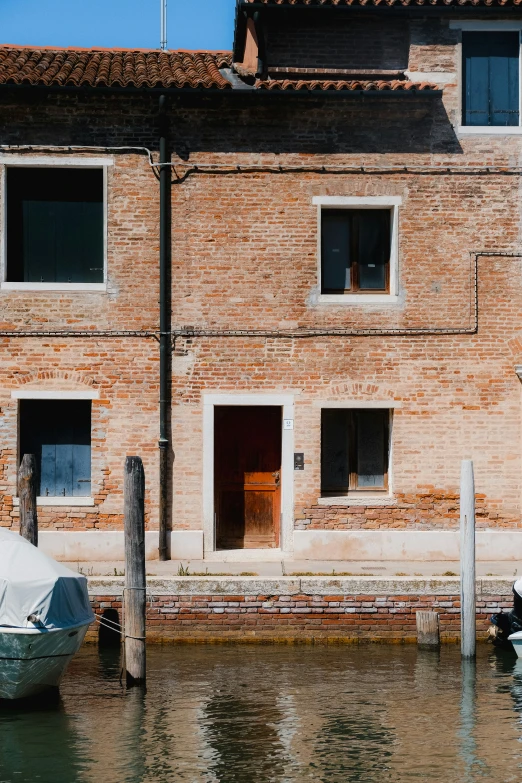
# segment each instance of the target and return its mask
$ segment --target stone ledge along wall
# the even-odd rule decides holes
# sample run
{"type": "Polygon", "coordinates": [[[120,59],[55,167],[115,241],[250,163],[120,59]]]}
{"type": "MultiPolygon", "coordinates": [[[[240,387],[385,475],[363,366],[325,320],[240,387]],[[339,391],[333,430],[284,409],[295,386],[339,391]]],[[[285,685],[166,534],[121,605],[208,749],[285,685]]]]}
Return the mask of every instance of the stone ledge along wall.
{"type": "MultiPolygon", "coordinates": [[[[416,642],[416,611],[435,610],[440,616],[442,642],[456,642],[460,636],[460,587],[458,578],[425,579],[405,578],[337,578],[333,577],[260,579],[250,578],[183,577],[166,579],[148,578],[147,618],[147,638],[149,642],[234,642],[247,643],[304,642],[339,643],[362,642],[416,642]]],[[[490,615],[501,610],[508,611],[512,608],[511,582],[494,578],[477,580],[477,638],[485,639],[490,615]]],[[[117,609],[121,620],[123,583],[121,578],[90,578],[89,590],[94,611],[101,616],[106,609],[117,609]]],[[[91,642],[97,642],[98,626],[95,622],[86,639],[91,642]]]]}

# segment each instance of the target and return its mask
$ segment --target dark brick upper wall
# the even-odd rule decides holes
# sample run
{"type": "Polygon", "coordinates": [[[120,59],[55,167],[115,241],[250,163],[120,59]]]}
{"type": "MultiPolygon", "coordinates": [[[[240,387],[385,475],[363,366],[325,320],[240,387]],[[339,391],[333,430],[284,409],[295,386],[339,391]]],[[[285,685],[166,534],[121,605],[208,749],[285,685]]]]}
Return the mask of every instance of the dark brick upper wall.
{"type": "Polygon", "coordinates": [[[337,68],[403,70],[408,67],[409,38],[409,21],[404,19],[361,17],[328,14],[325,18],[317,14],[305,15],[287,14],[279,19],[273,15],[266,23],[266,42],[268,66],[284,67],[337,68]]]}

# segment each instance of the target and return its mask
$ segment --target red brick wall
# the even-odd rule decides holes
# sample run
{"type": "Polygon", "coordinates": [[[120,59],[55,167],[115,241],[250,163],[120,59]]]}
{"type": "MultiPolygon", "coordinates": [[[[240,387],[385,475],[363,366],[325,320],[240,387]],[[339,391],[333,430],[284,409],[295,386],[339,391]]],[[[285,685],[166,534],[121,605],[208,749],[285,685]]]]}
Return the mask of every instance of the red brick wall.
{"type": "MultiPolygon", "coordinates": [[[[436,167],[438,174],[336,172],[237,172],[225,175],[193,174],[172,186],[173,328],[297,330],[301,328],[348,329],[466,328],[473,325],[474,274],[469,252],[484,250],[522,252],[519,177],[509,175],[522,153],[521,137],[458,139],[453,129],[458,103],[458,35],[437,19],[411,22],[409,64],[416,71],[442,70],[448,76],[443,98],[389,96],[291,100],[266,97],[171,98],[172,142],[177,173],[184,173],[183,161],[226,163],[229,171],[238,165],[436,167]],[[317,195],[400,196],[400,301],[394,306],[324,306],[317,301],[317,214],[311,200],[317,195]],[[502,166],[506,172],[479,175],[448,172],[445,167],[502,166]]],[[[300,338],[214,336],[177,339],[173,359],[174,528],[202,529],[202,395],[206,392],[295,394],[295,450],[305,454],[305,471],[294,473],[296,526],[322,528],[445,528],[455,526],[460,459],[474,458],[479,499],[479,524],[490,527],[521,526],[520,384],[513,367],[522,363],[522,259],[482,258],[479,262],[479,330],[477,335],[422,334],[300,338]],[[320,403],[389,400],[398,406],[394,412],[392,487],[396,503],[389,507],[320,506],[320,403]]],[[[101,399],[93,405],[93,508],[41,509],[40,523],[43,528],[109,528],[121,526],[123,461],[126,454],[140,454],[146,460],[148,525],[157,526],[158,346],[153,337],[0,338],[0,525],[16,525],[17,405],[10,392],[23,386],[43,389],[98,388],[101,399]]],[[[0,292],[2,329],[149,330],[158,329],[158,185],[144,155],[116,153],[109,174],[108,294],[0,292]]],[[[157,153],[157,97],[26,95],[0,92],[0,108],[10,120],[3,142],[37,144],[148,145],[157,153]]],[[[314,52],[341,45],[337,32],[325,28],[314,52]]],[[[400,60],[404,28],[392,21],[389,41],[400,60]]],[[[374,32],[375,57],[386,49],[381,33],[374,32]]]]}
{"type": "MultiPolygon", "coordinates": [[[[147,637],[150,642],[172,641],[237,641],[242,642],[271,641],[416,641],[416,610],[434,610],[440,614],[441,641],[455,641],[460,636],[460,597],[456,595],[352,595],[343,593],[328,596],[298,595],[177,595],[147,596],[147,637]]],[[[512,595],[482,596],[477,597],[477,637],[484,640],[490,614],[502,609],[512,609],[512,595]]],[[[121,597],[97,595],[92,598],[93,610],[100,616],[106,608],[116,609],[121,616],[121,597]]],[[[93,623],[87,640],[95,642],[97,638],[97,625],[93,623]]]]}

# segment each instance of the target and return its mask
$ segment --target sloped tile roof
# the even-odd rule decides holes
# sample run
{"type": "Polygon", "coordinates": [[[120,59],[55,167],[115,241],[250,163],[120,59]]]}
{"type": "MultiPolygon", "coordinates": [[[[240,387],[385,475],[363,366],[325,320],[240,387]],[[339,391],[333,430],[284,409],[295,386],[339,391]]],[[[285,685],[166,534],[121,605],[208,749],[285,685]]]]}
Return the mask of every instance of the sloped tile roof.
{"type": "MultiPolygon", "coordinates": [[[[0,46],[0,85],[14,84],[19,85],[71,87],[89,87],[209,89],[233,90],[234,79],[227,79],[220,70],[230,71],[232,64],[232,54],[227,52],[191,52],[183,51],[163,52],[156,50],[74,49],[0,46]]],[[[326,74],[320,79],[318,74],[313,78],[274,78],[256,81],[255,88],[260,90],[275,91],[423,91],[437,90],[436,86],[428,83],[415,83],[403,80],[333,78],[326,74]]]]}
{"type": "Polygon", "coordinates": [[[227,52],[201,52],[145,50],[55,48],[20,47],[5,45],[0,47],[0,84],[23,84],[39,86],[59,86],[90,87],[179,88],[232,89],[230,82],[222,76],[219,69],[231,66],[231,54],[227,52]]]}
{"type": "Polygon", "coordinates": [[[436,85],[426,82],[419,83],[403,80],[316,80],[292,80],[288,79],[276,80],[257,81],[256,86],[260,89],[268,90],[303,91],[399,91],[431,91],[439,89],[436,85]]]}

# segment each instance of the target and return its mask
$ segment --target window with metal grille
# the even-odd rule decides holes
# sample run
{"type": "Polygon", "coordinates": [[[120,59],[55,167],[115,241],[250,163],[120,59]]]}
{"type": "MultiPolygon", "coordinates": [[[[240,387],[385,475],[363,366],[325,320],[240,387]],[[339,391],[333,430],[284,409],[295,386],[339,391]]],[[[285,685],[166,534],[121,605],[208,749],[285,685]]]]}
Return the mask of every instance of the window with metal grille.
{"type": "Polygon", "coordinates": [[[518,126],[520,122],[519,70],[520,48],[520,33],[516,31],[463,32],[462,37],[463,65],[463,124],[467,126],[518,126]]]}
{"type": "Polygon", "coordinates": [[[20,462],[25,454],[35,454],[39,476],[39,496],[86,497],[91,496],[91,402],[82,400],[21,400],[20,405],[20,462]]]}
{"type": "Polygon", "coordinates": [[[388,490],[389,454],[389,433],[390,411],[381,409],[327,409],[322,409],[321,428],[321,490],[323,495],[343,495],[353,491],[388,490]]]}
{"type": "Polygon", "coordinates": [[[7,209],[7,268],[6,281],[11,282],[44,283],[104,283],[104,175],[101,169],[23,167],[13,166],[6,169],[7,209]]]}
{"type": "Polygon", "coordinates": [[[321,215],[321,293],[326,294],[372,293],[389,291],[391,237],[391,209],[323,209],[321,215]]]}

